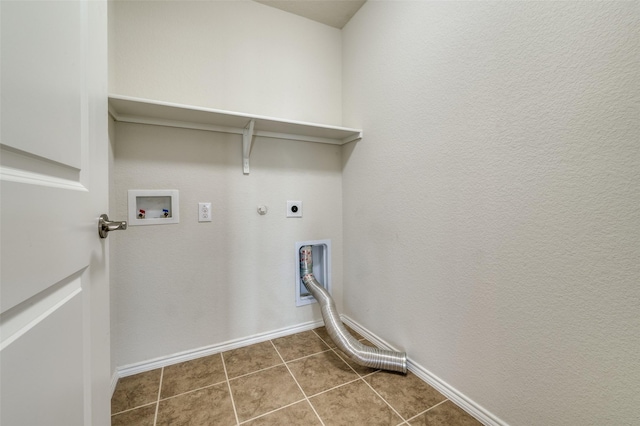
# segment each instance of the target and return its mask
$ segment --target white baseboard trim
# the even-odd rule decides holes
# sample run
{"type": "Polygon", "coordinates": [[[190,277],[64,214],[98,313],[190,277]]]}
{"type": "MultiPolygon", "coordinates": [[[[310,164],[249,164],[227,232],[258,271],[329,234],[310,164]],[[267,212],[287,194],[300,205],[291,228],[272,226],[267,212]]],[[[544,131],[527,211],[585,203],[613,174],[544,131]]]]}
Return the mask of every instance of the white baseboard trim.
{"type": "Polygon", "coordinates": [[[343,323],[347,325],[364,337],[379,348],[389,350],[396,351],[400,351],[400,349],[394,347],[387,342],[382,339],[369,331],[353,320],[349,317],[345,315],[341,314],[340,317],[343,323]]]}
{"type": "MultiPolygon", "coordinates": [[[[323,325],[321,319],[251,336],[211,345],[149,360],[116,368],[111,380],[111,394],[113,395],[118,379],[132,375],[218,353],[313,329],[323,325]]],[[[462,408],[486,426],[509,426],[506,423],[416,362],[408,357],[408,370],[440,392],[454,403],[462,408]]],[[[371,342],[380,348],[397,351],[399,350],[345,315],[340,315],[343,322],[371,342]]]]}
{"type": "MultiPolygon", "coordinates": [[[[509,425],[444,381],[408,357],[408,370],[437,390],[454,403],[462,408],[486,426],[507,426],[509,425]]],[[[398,349],[392,346],[382,339],[369,331],[345,315],[341,315],[342,321],[347,325],[380,348],[389,350],[398,351],[398,349]]]]}
{"type": "Polygon", "coordinates": [[[251,336],[202,347],[144,361],[119,367],[118,366],[112,376],[111,389],[111,393],[113,396],[118,379],[163,367],[227,351],[273,339],[313,329],[323,325],[322,320],[316,320],[267,332],[256,334],[251,336]]]}

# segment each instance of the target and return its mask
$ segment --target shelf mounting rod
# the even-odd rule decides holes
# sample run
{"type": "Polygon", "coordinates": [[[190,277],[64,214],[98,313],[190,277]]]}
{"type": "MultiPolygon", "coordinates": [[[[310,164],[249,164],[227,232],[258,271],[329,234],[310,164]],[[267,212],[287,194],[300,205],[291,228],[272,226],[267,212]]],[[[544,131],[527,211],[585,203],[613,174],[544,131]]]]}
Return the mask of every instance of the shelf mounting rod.
{"type": "Polygon", "coordinates": [[[255,119],[251,119],[247,126],[243,130],[243,174],[249,174],[250,170],[249,163],[249,159],[252,145],[253,141],[254,131],[255,119]]]}

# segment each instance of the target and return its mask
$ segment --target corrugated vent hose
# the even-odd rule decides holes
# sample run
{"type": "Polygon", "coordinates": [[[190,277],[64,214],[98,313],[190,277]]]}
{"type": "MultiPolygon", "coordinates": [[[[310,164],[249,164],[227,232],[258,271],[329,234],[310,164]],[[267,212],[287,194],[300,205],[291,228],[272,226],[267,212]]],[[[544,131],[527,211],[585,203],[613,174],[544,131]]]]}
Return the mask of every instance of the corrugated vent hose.
{"type": "Polygon", "coordinates": [[[318,302],[321,308],[321,312],[328,334],[337,347],[345,353],[351,360],[360,365],[377,369],[381,369],[399,372],[406,374],[407,370],[407,360],[406,353],[380,349],[364,345],[353,337],[346,329],[341,321],[333,300],[328,292],[315,278],[313,274],[312,246],[302,246],[300,250],[300,270],[303,283],[308,290],[318,302]]]}

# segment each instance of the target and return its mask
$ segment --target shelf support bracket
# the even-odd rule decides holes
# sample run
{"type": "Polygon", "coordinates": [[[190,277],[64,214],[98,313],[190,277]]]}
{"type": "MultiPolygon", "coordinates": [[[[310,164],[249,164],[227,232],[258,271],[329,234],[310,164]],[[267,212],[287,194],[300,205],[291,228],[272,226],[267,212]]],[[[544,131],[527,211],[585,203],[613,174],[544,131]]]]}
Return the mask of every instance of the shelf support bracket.
{"type": "Polygon", "coordinates": [[[249,159],[253,141],[255,120],[251,119],[247,126],[243,130],[243,174],[249,174],[250,170],[249,163],[249,159]]]}

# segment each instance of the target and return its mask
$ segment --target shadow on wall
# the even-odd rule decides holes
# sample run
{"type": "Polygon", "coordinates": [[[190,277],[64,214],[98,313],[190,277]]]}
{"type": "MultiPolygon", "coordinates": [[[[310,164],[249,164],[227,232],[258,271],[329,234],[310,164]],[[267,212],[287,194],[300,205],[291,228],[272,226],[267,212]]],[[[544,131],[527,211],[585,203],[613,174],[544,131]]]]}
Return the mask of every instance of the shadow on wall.
{"type": "Polygon", "coordinates": [[[345,168],[348,163],[351,156],[356,149],[358,141],[354,141],[346,144],[342,146],[342,172],[343,170],[343,173],[345,168]]]}

